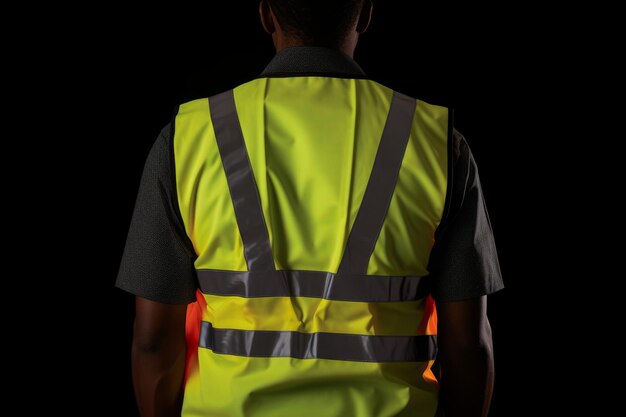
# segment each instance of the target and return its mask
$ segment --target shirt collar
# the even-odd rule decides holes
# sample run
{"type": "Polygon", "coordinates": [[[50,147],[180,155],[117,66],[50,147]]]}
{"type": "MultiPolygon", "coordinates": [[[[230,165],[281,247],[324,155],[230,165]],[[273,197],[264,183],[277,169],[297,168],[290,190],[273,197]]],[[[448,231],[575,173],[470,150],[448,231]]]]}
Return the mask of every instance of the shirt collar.
{"type": "Polygon", "coordinates": [[[366,78],[366,75],[362,69],[352,58],[337,50],[320,47],[289,47],[276,54],[275,56],[261,74],[260,77],[279,77],[312,75],[333,76],[351,78],[366,78]]]}

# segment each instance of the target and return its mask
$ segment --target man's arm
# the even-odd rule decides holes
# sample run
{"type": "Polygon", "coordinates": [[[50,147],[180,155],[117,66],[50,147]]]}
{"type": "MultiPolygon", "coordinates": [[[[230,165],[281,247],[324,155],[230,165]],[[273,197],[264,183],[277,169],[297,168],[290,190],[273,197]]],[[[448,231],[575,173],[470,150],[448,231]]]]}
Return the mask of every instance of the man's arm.
{"type": "Polygon", "coordinates": [[[437,230],[428,268],[433,281],[433,296],[437,304],[439,350],[438,361],[441,367],[441,401],[446,417],[470,417],[487,415],[493,388],[494,373],[491,330],[486,314],[486,296],[502,289],[503,285],[494,238],[484,199],[477,167],[467,142],[457,131],[453,130],[450,140],[449,158],[448,197],[442,221],[437,230]]]}
{"type": "Polygon", "coordinates": [[[194,266],[195,254],[193,244],[186,234],[184,223],[178,207],[173,161],[173,124],[161,131],[146,160],[117,280],[115,286],[136,295],[136,314],[132,352],[132,365],[134,385],[140,412],[143,417],[170,416],[179,416],[185,364],[185,322],[187,305],[196,299],[197,279],[194,266]]]}
{"type": "Polygon", "coordinates": [[[438,320],[438,333],[439,353],[438,358],[440,365],[441,398],[446,417],[487,417],[492,395],[494,380],[494,366],[491,330],[486,312],[487,306],[486,295],[478,298],[463,301],[443,302],[437,304],[438,320]]]}
{"type": "Polygon", "coordinates": [[[140,413],[142,417],[179,417],[181,413],[186,350],[185,333],[186,305],[169,305],[151,301],[140,297],[136,297],[136,314],[132,350],[132,369],[135,392],[140,413]]]}

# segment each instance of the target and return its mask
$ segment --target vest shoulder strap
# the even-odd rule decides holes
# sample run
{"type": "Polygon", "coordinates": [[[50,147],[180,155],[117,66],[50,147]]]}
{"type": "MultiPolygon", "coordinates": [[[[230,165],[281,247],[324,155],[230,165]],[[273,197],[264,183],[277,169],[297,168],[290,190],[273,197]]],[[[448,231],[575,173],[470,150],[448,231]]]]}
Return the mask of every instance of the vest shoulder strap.
{"type": "MultiPolygon", "coordinates": [[[[416,107],[416,100],[394,91],[388,115],[371,174],[357,215],[346,245],[338,273],[366,275],[368,264],[384,222],[394,191],[410,135],[416,107]]],[[[262,271],[275,270],[275,266],[266,225],[257,188],[236,109],[233,90],[209,98],[210,111],[216,137],[244,247],[244,253],[249,271],[262,271]]]]}
{"type": "Polygon", "coordinates": [[[389,112],[370,177],[357,215],[349,236],[344,254],[338,271],[339,273],[366,274],[370,257],[373,252],[390,205],[410,135],[416,107],[416,100],[394,91],[389,112]]]}
{"type": "Polygon", "coordinates": [[[257,186],[253,173],[236,109],[233,89],[209,98],[210,113],[223,166],[225,171],[239,229],[244,247],[244,254],[249,271],[260,271],[275,270],[275,266],[269,240],[269,235],[263,214],[257,186]]]}

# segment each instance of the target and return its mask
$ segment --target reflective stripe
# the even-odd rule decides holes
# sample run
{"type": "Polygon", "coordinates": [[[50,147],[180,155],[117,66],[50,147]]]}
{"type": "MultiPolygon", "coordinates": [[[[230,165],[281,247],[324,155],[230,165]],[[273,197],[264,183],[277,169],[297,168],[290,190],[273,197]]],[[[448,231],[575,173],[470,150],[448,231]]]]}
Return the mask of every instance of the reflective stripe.
{"type": "Polygon", "coordinates": [[[217,142],[226,175],[238,225],[244,246],[244,252],[247,264],[249,270],[265,271],[275,269],[267,227],[265,223],[260,200],[237,113],[234,98],[234,94],[232,90],[209,98],[210,111],[217,142]]]}
{"type": "Polygon", "coordinates": [[[211,350],[216,353],[250,357],[287,357],[303,359],[326,359],[346,361],[369,362],[408,362],[433,360],[436,356],[437,350],[436,336],[429,335],[419,336],[369,336],[333,333],[310,333],[275,331],[255,331],[213,328],[210,322],[203,322],[200,335],[199,346],[211,350]]]}
{"type": "Polygon", "coordinates": [[[264,297],[310,297],[341,301],[376,302],[391,302],[417,300],[427,295],[430,291],[430,281],[429,277],[403,276],[338,275],[332,273],[312,271],[283,271],[238,272],[232,271],[197,270],[201,291],[206,294],[225,296],[236,296],[249,298],[264,297]]]}
{"type": "Polygon", "coordinates": [[[385,219],[391,201],[410,135],[416,107],[416,100],[394,91],[388,116],[367,187],[361,203],[360,208],[349,236],[345,251],[338,272],[343,273],[366,274],[370,257],[373,252],[385,219]]]}
{"type": "MultiPolygon", "coordinates": [[[[340,273],[366,274],[369,261],[382,227],[391,200],[410,134],[416,105],[416,100],[394,91],[388,116],[369,181],[347,243],[339,269],[340,273]]],[[[233,204],[244,247],[244,253],[249,271],[262,271],[275,270],[268,232],[265,222],[258,193],[236,109],[233,90],[209,98],[211,117],[233,204]]]]}

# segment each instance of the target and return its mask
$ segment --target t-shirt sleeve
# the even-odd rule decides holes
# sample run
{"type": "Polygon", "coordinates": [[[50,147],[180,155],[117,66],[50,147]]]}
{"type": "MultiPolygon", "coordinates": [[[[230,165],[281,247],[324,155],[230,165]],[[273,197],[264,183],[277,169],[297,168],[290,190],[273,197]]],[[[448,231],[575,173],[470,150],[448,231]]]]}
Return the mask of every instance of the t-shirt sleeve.
{"type": "Polygon", "coordinates": [[[433,281],[433,295],[436,301],[457,301],[474,298],[493,293],[504,288],[493,233],[483,195],[477,167],[467,142],[458,132],[454,131],[451,146],[451,169],[448,206],[442,222],[435,235],[435,241],[429,264],[429,271],[433,281]]]}
{"type": "Polygon", "coordinates": [[[116,283],[117,287],[141,297],[166,304],[186,304],[194,301],[197,284],[194,262],[196,256],[191,242],[186,234],[178,207],[172,155],[172,136],[169,125],[161,133],[155,142],[146,160],[124,251],[116,283]]]}

